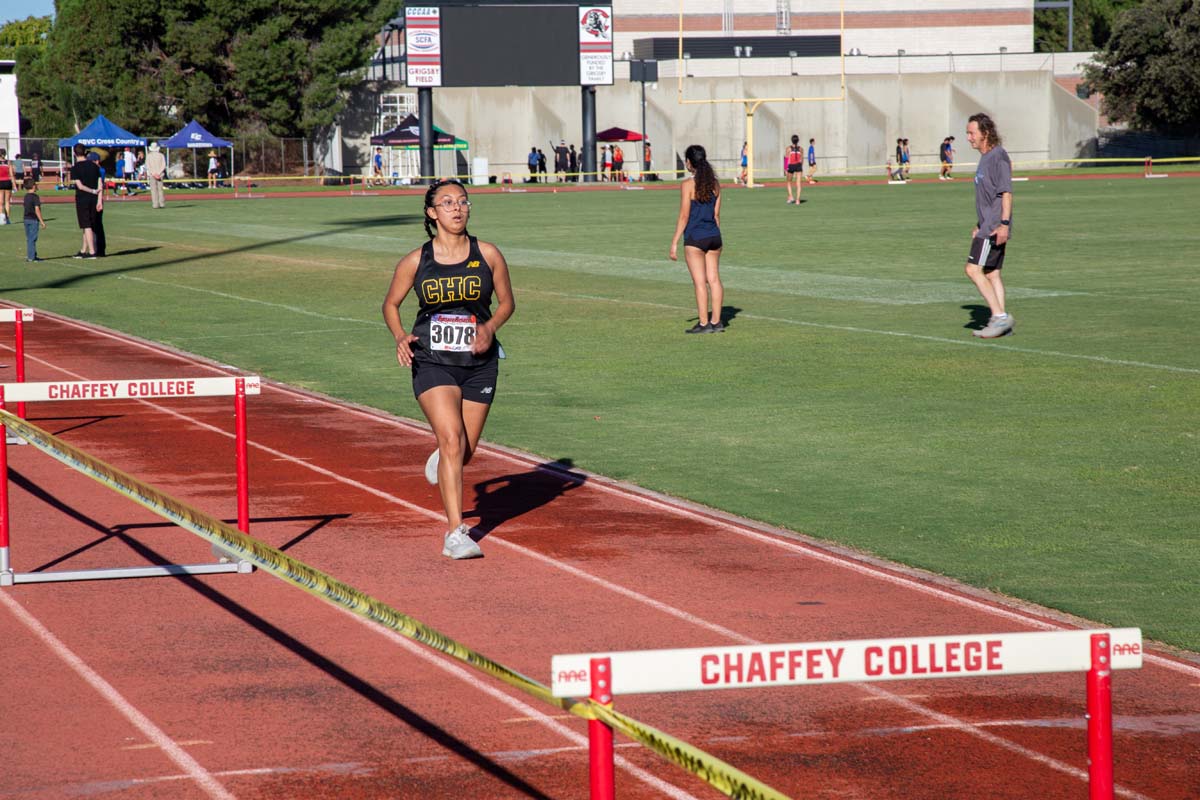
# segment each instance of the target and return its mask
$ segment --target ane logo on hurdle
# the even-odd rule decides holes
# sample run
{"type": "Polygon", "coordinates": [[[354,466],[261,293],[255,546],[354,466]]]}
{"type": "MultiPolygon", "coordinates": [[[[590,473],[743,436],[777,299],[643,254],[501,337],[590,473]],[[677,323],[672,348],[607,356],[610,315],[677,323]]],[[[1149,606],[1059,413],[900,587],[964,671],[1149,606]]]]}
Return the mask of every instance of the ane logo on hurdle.
{"type": "MultiPolygon", "coordinates": [[[[1085,672],[1090,800],[1110,800],[1114,797],[1111,670],[1141,668],[1143,652],[1140,628],[984,634],[599,653],[553,656],[551,666],[552,694],[557,698],[589,697],[593,704],[611,706],[614,696],[622,694],[773,687],[850,682],[858,683],[895,680],[986,677],[1061,672],[1085,672]]],[[[611,800],[614,796],[612,729],[598,719],[589,720],[591,800],[611,800]]]]}
{"type": "MultiPolygon", "coordinates": [[[[261,379],[257,376],[238,377],[114,379],[110,380],[0,383],[0,410],[9,402],[30,402],[135,400],[139,401],[206,397],[233,396],[235,409],[236,482],[238,530],[246,534],[249,530],[249,495],[246,396],[261,394],[261,379]]],[[[8,444],[0,439],[0,586],[27,583],[234,572],[247,573],[253,571],[251,563],[214,548],[218,563],[182,565],[175,564],[78,570],[63,570],[20,573],[14,571],[11,564],[10,535],[8,444]]],[[[110,486],[117,482],[117,472],[102,462],[91,460],[87,464],[71,465],[110,486]]],[[[4,424],[22,426],[26,436],[46,433],[7,414],[4,424]]],[[[136,495],[125,493],[131,500],[138,501],[136,495]]]]}

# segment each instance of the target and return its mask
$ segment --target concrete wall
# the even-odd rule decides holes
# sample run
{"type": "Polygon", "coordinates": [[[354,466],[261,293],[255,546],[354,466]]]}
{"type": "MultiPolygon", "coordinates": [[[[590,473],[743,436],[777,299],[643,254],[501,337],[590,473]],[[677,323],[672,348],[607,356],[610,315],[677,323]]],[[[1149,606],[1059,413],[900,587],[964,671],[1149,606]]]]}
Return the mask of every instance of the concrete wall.
{"type": "MultiPolygon", "coordinates": [[[[762,103],[753,114],[755,172],[768,177],[782,174],[782,151],[793,132],[805,143],[815,137],[822,171],[877,174],[893,153],[897,137],[908,137],[916,167],[938,165],[937,147],[946,135],[955,135],[959,161],[974,161],[963,134],[968,115],[984,110],[995,119],[1015,163],[1076,157],[1083,142],[1096,135],[1097,111],[1058,87],[1050,71],[847,75],[846,100],[762,103]]],[[[733,177],[746,129],[746,106],[741,102],[716,102],[739,98],[836,97],[841,93],[839,76],[693,78],[687,82],[685,99],[711,101],[681,104],[674,81],[646,85],[646,126],[654,148],[654,170],[666,174],[689,143],[702,143],[725,179],[733,177]]],[[[526,88],[509,87],[496,89],[434,89],[435,124],[471,142],[471,155],[488,157],[490,174],[523,175],[530,146],[548,149],[561,138],[580,147],[581,134],[581,90],[576,87],[526,88]]],[[[597,88],[597,130],[617,126],[641,129],[641,85],[619,80],[614,86],[597,88]]],[[[346,171],[366,163],[368,130],[356,138],[344,129],[346,171]]],[[[627,162],[637,163],[639,148],[625,145],[627,162]]],[[[453,163],[448,157],[438,164],[439,174],[447,174],[453,163]]],[[[363,112],[350,111],[352,120],[365,118],[363,112]]]]}

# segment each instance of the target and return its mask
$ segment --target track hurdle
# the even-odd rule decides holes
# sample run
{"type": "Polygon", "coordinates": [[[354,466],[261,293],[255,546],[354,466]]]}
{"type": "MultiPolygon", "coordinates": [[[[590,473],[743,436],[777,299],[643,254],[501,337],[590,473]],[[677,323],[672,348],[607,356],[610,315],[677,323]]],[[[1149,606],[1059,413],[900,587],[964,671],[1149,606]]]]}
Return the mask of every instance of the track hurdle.
{"type": "Polygon", "coordinates": [[[378,196],[380,192],[368,190],[371,186],[371,176],[361,175],[355,182],[351,184],[350,196],[378,196]],[[356,192],[354,188],[356,182],[361,185],[361,189],[356,192]]]}
{"type": "MultiPolygon", "coordinates": [[[[595,702],[608,706],[618,694],[771,687],[848,682],[868,682],[1085,671],[1089,800],[1110,800],[1114,797],[1111,670],[1142,667],[1142,636],[1139,628],[945,636],[559,655],[552,657],[551,686],[554,698],[588,696],[595,702]]],[[[614,800],[613,732],[603,721],[591,720],[588,727],[591,800],[614,800]]]]}
{"type": "MultiPolygon", "coordinates": [[[[246,413],[246,396],[261,394],[261,379],[257,376],[242,377],[135,379],[0,384],[0,409],[10,400],[22,402],[81,400],[138,400],[225,396],[234,396],[237,510],[238,531],[249,532],[248,455],[246,413]]],[[[235,572],[248,573],[253,570],[250,561],[229,559],[220,551],[213,551],[222,561],[206,564],[104,568],[83,570],[18,573],[11,566],[10,545],[9,484],[7,442],[0,440],[0,586],[31,583],[235,572]]]]}
{"type": "Polygon", "coordinates": [[[232,180],[234,191],[234,199],[261,199],[266,196],[262,194],[254,194],[252,190],[252,179],[249,177],[234,177],[232,180]],[[245,192],[239,190],[239,183],[244,183],[245,187],[245,192]]]}
{"type": "Polygon", "coordinates": [[[1145,160],[1144,165],[1144,177],[1148,179],[1163,178],[1169,177],[1169,174],[1159,173],[1153,173],[1153,159],[1149,155],[1145,160]]]}
{"type": "MultiPolygon", "coordinates": [[[[0,308],[0,322],[14,322],[14,342],[16,378],[16,383],[25,383],[24,323],[34,321],[34,310],[29,308],[0,308]]],[[[18,402],[16,414],[24,420],[26,414],[25,402],[18,402]]]]}

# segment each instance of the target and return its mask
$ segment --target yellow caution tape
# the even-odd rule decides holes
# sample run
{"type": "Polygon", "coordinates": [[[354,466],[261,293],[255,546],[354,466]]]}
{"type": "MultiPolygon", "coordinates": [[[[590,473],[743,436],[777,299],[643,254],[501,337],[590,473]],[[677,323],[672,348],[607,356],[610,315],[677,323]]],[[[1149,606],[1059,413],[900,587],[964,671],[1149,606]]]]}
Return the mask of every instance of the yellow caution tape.
{"type": "Polygon", "coordinates": [[[617,712],[608,706],[589,700],[590,707],[597,718],[630,738],[643,744],[667,760],[692,773],[729,797],[750,800],[788,800],[788,796],[707,753],[661,731],[617,712]]]}
{"type": "Polygon", "coordinates": [[[195,533],[232,556],[245,559],[277,577],[327,601],[454,658],[550,704],[586,719],[599,719],[734,798],[786,799],[786,796],[699,749],[589,699],[581,701],[554,697],[550,688],[476,652],[432,628],[378,600],[174,498],[93,457],[44,430],[0,408],[0,423],[45,453],[185,529],[195,533]]]}

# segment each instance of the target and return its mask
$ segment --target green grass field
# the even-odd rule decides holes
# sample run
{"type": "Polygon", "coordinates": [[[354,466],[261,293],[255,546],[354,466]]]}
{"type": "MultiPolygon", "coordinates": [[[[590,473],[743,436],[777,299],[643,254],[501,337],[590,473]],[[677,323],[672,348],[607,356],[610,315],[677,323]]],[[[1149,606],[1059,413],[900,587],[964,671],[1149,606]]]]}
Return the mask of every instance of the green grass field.
{"type": "MultiPolygon", "coordinates": [[[[665,259],[679,198],[675,191],[474,195],[472,232],[498,244],[510,262],[519,310],[500,336],[509,354],[486,438],[647,487],[847,545],[1111,625],[1139,625],[1153,639],[1199,651],[1200,339],[1197,332],[1200,179],[1037,181],[1016,184],[1013,251],[1004,272],[1018,334],[989,344],[972,338],[969,326],[985,309],[961,270],[974,217],[971,183],[810,187],[802,207],[785,206],[783,189],[728,189],[723,207],[727,334],[683,336],[695,313],[686,269],[665,259]]],[[[423,240],[419,197],[333,197],[211,202],[175,196],[161,212],[144,203],[109,203],[109,259],[72,261],[79,240],[71,206],[48,206],[39,265],[24,264],[22,226],[1,228],[0,297],[85,319],[348,400],[421,418],[378,309],[396,259],[423,240]]]]}

